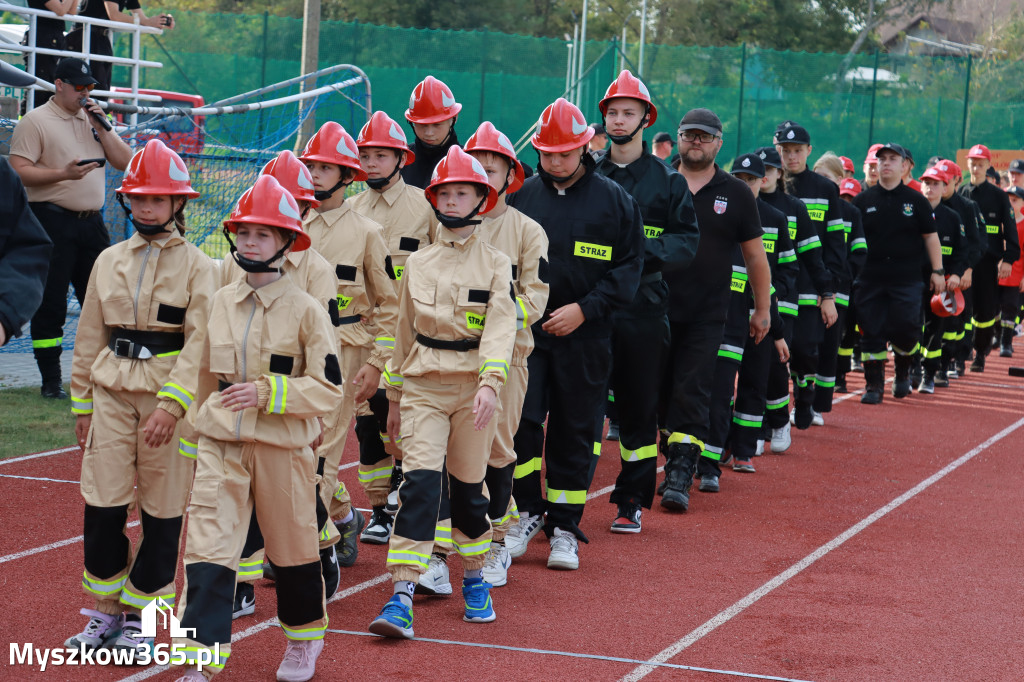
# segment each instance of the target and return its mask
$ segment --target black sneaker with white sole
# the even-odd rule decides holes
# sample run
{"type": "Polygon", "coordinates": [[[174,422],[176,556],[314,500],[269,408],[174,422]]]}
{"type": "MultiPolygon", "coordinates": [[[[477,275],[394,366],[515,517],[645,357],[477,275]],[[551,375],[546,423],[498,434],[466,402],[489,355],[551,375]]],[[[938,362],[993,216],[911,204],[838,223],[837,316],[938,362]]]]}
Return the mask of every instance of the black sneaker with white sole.
{"type": "Polygon", "coordinates": [[[235,591],[233,608],[232,619],[236,619],[240,617],[253,614],[255,609],[254,587],[252,583],[237,583],[235,591]]]}
{"type": "Polygon", "coordinates": [[[392,529],[393,519],[386,511],[384,506],[379,507],[373,507],[370,521],[360,536],[360,541],[369,544],[388,544],[392,529]]]}
{"type": "Polygon", "coordinates": [[[622,534],[636,534],[641,532],[642,522],[641,524],[642,510],[640,504],[630,503],[618,505],[617,515],[610,528],[611,532],[622,534]]]}

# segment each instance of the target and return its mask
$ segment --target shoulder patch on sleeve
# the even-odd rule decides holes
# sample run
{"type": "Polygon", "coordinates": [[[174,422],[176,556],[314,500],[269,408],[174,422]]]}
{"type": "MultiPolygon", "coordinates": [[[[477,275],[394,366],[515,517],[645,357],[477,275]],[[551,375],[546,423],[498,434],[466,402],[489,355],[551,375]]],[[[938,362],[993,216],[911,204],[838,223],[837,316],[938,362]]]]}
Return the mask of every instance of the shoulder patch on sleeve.
{"type": "Polygon", "coordinates": [[[339,362],[337,356],[334,354],[327,354],[325,358],[325,378],[333,384],[336,385],[341,385],[342,381],[342,377],[339,362]]]}
{"type": "Polygon", "coordinates": [[[339,281],[355,281],[357,270],[355,266],[344,265],[336,265],[336,276],[339,281]]]}
{"type": "Polygon", "coordinates": [[[157,316],[157,321],[174,325],[179,325],[184,323],[187,308],[174,306],[160,303],[158,307],[157,316]]]}
{"type": "Polygon", "coordinates": [[[470,289],[468,293],[468,300],[472,303],[482,303],[486,304],[489,300],[490,291],[482,289],[470,289]]]}

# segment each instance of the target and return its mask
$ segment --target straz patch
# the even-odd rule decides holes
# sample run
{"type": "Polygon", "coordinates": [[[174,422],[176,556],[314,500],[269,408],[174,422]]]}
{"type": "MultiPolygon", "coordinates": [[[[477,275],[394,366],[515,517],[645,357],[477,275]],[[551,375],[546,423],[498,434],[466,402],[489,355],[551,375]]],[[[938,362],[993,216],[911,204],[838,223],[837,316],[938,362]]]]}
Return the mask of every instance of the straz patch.
{"type": "Polygon", "coordinates": [[[908,217],[914,216],[913,205],[909,203],[905,203],[903,206],[903,214],[908,217]]]}
{"type": "Polygon", "coordinates": [[[486,315],[478,315],[467,311],[466,316],[467,327],[470,329],[476,329],[483,330],[486,315]]]}
{"type": "Polygon", "coordinates": [[[726,197],[716,197],[713,205],[713,209],[716,214],[724,214],[727,208],[728,201],[726,197]]]}
{"type": "Polygon", "coordinates": [[[338,293],[337,298],[338,310],[345,310],[351,303],[354,297],[345,296],[338,293]]]}
{"type": "Polygon", "coordinates": [[[406,266],[394,266],[393,268],[395,275],[395,280],[401,280],[405,267],[406,266]]]}
{"type": "Polygon", "coordinates": [[[763,240],[764,249],[766,253],[775,253],[775,240],[764,237],[763,240]]]}
{"type": "Polygon", "coordinates": [[[744,278],[734,275],[731,280],[730,288],[734,292],[741,293],[745,291],[747,280],[744,278]]]}
{"type": "Polygon", "coordinates": [[[664,231],[664,228],[645,225],[643,226],[645,237],[652,239],[660,237],[664,231]]]}
{"type": "Polygon", "coordinates": [[[986,224],[985,226],[987,234],[998,234],[1000,230],[1000,226],[996,225],[986,224]]]}
{"type": "Polygon", "coordinates": [[[951,246],[942,246],[941,249],[941,254],[944,255],[952,255],[953,249],[951,246]]]}
{"type": "Polygon", "coordinates": [[[810,219],[819,222],[824,221],[826,212],[826,209],[822,208],[813,208],[810,206],[807,208],[810,219]]]}
{"type": "Polygon", "coordinates": [[[573,255],[606,261],[610,261],[612,254],[612,247],[589,243],[576,241],[574,247],[573,255]]]}

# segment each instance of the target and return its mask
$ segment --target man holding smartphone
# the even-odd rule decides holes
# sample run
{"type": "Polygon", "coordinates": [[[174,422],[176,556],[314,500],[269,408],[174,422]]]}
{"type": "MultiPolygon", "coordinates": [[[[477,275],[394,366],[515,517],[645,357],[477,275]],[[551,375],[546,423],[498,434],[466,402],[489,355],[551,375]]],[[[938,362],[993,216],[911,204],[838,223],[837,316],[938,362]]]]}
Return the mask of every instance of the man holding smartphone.
{"type": "Polygon", "coordinates": [[[72,285],[80,303],[85,300],[86,289],[93,263],[100,252],[109,245],[109,236],[101,216],[106,190],[103,166],[107,160],[118,170],[125,170],[133,152],[113,130],[100,123],[106,120],[102,110],[88,95],[97,83],[87,63],[75,57],[60,60],[55,70],[55,96],[45,104],[26,114],[17,124],[12,134],[10,163],[25,185],[31,208],[54,244],[41,306],[30,322],[33,350],[42,378],[42,396],[61,400],[67,397],[62,387],[60,361],[68,286],[72,285]]]}

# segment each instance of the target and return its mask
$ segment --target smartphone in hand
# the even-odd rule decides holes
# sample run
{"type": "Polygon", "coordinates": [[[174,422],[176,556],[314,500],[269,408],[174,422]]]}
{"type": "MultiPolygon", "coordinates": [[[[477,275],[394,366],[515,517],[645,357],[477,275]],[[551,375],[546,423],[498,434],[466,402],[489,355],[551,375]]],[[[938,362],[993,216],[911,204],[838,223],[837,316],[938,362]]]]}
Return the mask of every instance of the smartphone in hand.
{"type": "Polygon", "coordinates": [[[85,159],[80,161],[75,165],[82,166],[87,165],[93,163],[97,163],[101,167],[105,166],[106,158],[100,157],[101,158],[85,159]]]}

